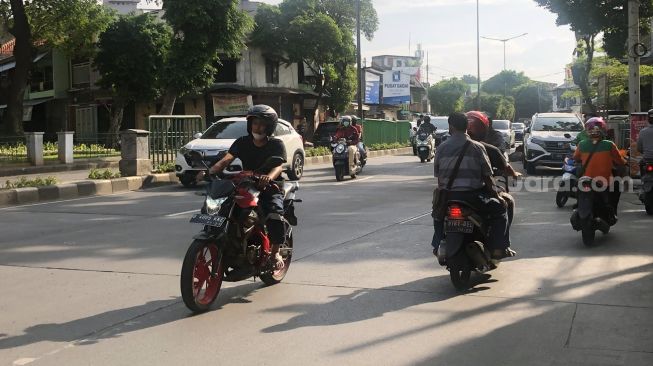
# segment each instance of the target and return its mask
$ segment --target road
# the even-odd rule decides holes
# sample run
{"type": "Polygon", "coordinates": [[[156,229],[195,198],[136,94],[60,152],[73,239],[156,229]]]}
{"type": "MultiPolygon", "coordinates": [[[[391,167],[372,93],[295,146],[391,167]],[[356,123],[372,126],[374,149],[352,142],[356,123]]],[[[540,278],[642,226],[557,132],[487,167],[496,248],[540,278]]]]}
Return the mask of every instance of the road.
{"type": "Polygon", "coordinates": [[[0,209],[0,365],[241,365],[322,364],[369,365],[653,365],[653,249],[650,238],[652,218],[647,216],[634,194],[623,194],[619,222],[607,236],[598,235],[598,246],[586,249],[568,223],[570,208],[557,209],[553,193],[514,192],[518,206],[511,237],[518,256],[502,263],[489,279],[478,277],[479,284],[470,292],[458,293],[452,288],[447,271],[436,264],[429,247],[432,229],[429,213],[433,182],[431,164],[420,164],[414,156],[374,158],[359,179],[336,183],[328,165],[309,167],[301,186],[294,259],[288,275],[281,285],[264,287],[259,280],[226,284],[212,311],[193,317],[180,300],[178,275],[185,251],[198,227],[188,222],[189,215],[200,207],[202,198],[178,185],[121,194],[0,209]]]}

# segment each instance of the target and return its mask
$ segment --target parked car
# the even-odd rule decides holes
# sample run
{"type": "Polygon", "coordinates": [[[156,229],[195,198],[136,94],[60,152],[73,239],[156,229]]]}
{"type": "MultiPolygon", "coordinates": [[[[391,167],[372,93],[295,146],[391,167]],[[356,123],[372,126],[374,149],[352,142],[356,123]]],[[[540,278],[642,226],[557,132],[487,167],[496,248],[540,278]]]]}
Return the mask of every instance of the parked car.
{"type": "Polygon", "coordinates": [[[515,141],[518,142],[523,142],[523,141],[525,126],[523,123],[519,122],[514,122],[516,123],[512,123],[512,130],[514,131],[515,135],[515,141]]]}
{"type": "Polygon", "coordinates": [[[583,130],[584,126],[580,118],[576,115],[572,113],[539,113],[533,116],[531,126],[525,129],[523,161],[524,167],[528,174],[535,174],[535,171],[538,166],[548,166],[561,167],[566,156],[572,154],[572,146],[577,135],[583,130]]]}
{"type": "Polygon", "coordinates": [[[440,116],[431,116],[431,124],[435,126],[437,129],[434,136],[435,140],[435,145],[437,146],[447,138],[449,133],[448,117],[440,116]]]}
{"type": "Polygon", "coordinates": [[[515,131],[512,130],[511,125],[511,121],[507,120],[493,120],[492,124],[493,128],[501,134],[506,145],[504,150],[507,150],[515,146],[515,142],[516,140],[515,135],[515,131]]]}
{"type": "MultiPolygon", "coordinates": [[[[247,122],[245,117],[233,117],[222,119],[214,123],[202,134],[197,134],[195,139],[191,141],[179,150],[176,157],[176,174],[182,184],[187,187],[194,185],[196,176],[199,171],[204,170],[203,166],[196,165],[187,154],[190,150],[199,151],[204,156],[204,160],[213,164],[222,158],[236,139],[247,134],[247,122]]],[[[289,122],[279,119],[274,135],[283,142],[286,150],[287,160],[283,167],[286,174],[290,180],[299,180],[303,173],[305,154],[302,139],[289,122]]],[[[235,159],[227,169],[229,171],[242,171],[242,164],[240,159],[235,159]]]]}
{"type": "Polygon", "coordinates": [[[326,147],[330,147],[331,142],[332,138],[335,134],[340,122],[336,121],[328,121],[324,122],[321,122],[316,129],[313,136],[313,142],[315,147],[322,146],[326,147]]]}

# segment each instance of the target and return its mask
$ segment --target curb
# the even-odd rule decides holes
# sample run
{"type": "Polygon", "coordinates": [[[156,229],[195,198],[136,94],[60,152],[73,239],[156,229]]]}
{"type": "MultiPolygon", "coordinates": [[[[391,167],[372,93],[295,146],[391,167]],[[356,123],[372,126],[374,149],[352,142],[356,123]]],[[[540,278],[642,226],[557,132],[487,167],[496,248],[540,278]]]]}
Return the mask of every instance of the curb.
{"type": "Polygon", "coordinates": [[[62,199],[72,199],[82,197],[101,195],[107,195],[121,192],[134,191],[149,188],[178,183],[175,173],[154,174],[143,176],[117,178],[110,180],[91,180],[40,187],[30,187],[4,190],[0,190],[0,207],[25,204],[62,199]]]}
{"type": "Polygon", "coordinates": [[[72,164],[58,164],[35,166],[29,166],[13,168],[9,168],[3,167],[0,171],[0,177],[5,176],[14,176],[41,173],[53,173],[80,170],[87,170],[99,168],[118,169],[119,167],[119,159],[117,160],[108,158],[107,160],[97,160],[88,162],[76,162],[72,164]]]}
{"type": "MultiPolygon", "coordinates": [[[[404,148],[400,148],[396,149],[384,150],[368,151],[368,158],[374,157],[378,157],[392,155],[397,155],[409,153],[412,153],[412,147],[408,147],[404,148]]],[[[318,164],[327,164],[332,162],[332,155],[325,155],[323,156],[306,157],[305,162],[305,166],[308,166],[318,164]]]]}
{"type": "MultiPolygon", "coordinates": [[[[145,176],[125,177],[108,180],[88,180],[72,183],[66,183],[49,186],[20,188],[16,189],[0,190],[0,207],[25,204],[64,199],[70,199],[100,195],[107,195],[115,193],[158,187],[173,184],[178,184],[178,179],[174,172],[159,174],[153,174],[145,176]]],[[[412,153],[412,147],[396,149],[370,151],[367,157],[377,157],[412,153]]],[[[332,161],[331,155],[309,157],[305,158],[305,166],[319,164],[328,164],[332,161]]],[[[89,163],[89,165],[108,164],[114,164],[112,161],[103,163],[89,163]]]]}

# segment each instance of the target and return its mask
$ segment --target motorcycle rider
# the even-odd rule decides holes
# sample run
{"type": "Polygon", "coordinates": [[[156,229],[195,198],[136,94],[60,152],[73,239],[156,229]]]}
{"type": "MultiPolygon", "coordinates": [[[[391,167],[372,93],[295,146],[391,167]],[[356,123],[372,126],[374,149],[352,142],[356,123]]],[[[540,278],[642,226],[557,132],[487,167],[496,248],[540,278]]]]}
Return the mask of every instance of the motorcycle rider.
{"type": "Polygon", "coordinates": [[[357,145],[361,159],[361,161],[365,162],[367,158],[366,150],[364,145],[363,138],[363,126],[359,123],[360,119],[357,116],[353,115],[351,117],[352,122],[352,126],[358,131],[359,139],[359,141],[357,145]]]}
{"type": "Polygon", "coordinates": [[[273,181],[278,179],[283,170],[282,163],[275,167],[266,167],[265,171],[257,170],[271,157],[281,157],[286,160],[286,152],[282,141],[270,136],[274,133],[278,119],[278,115],[272,107],[265,105],[254,105],[247,111],[247,129],[248,135],[238,138],[232,145],[225,156],[218,162],[210,168],[209,173],[213,174],[223,171],[234,159],[239,158],[245,171],[254,171],[262,175],[258,185],[261,192],[259,198],[259,203],[266,217],[266,225],[271,243],[271,257],[277,270],[282,269],[284,265],[283,259],[279,252],[280,246],[285,240],[285,226],[282,220],[282,216],[284,212],[283,201],[283,192],[275,185],[268,185],[273,181]]]}
{"type": "Polygon", "coordinates": [[[506,145],[505,140],[502,134],[493,128],[493,119],[485,114],[488,121],[488,130],[486,138],[484,139],[486,143],[488,143],[496,147],[504,154],[506,150],[506,145]]]}
{"type": "MultiPolygon", "coordinates": [[[[504,154],[498,148],[491,144],[484,141],[486,139],[489,129],[489,121],[484,113],[477,111],[471,111],[466,113],[468,124],[467,134],[474,140],[483,144],[487,152],[492,167],[496,175],[506,175],[513,178],[519,178],[522,173],[516,172],[506,159],[504,154]]],[[[509,220],[509,227],[512,220],[515,203],[514,198],[508,193],[500,189],[498,194],[505,202],[507,207],[509,220]]]]}
{"type": "Polygon", "coordinates": [[[438,129],[429,121],[431,120],[430,116],[427,115],[423,117],[423,122],[420,126],[418,130],[418,134],[422,132],[424,132],[430,135],[432,135],[438,129]]]}
{"type": "MultiPolygon", "coordinates": [[[[469,141],[470,145],[465,152],[460,167],[459,173],[452,185],[451,190],[448,195],[448,200],[459,200],[467,202],[479,209],[479,213],[489,217],[488,222],[490,229],[487,246],[489,247],[492,258],[499,259],[515,255],[515,252],[510,249],[509,234],[507,230],[508,220],[506,208],[496,192],[492,178],[492,169],[488,155],[484,147],[481,143],[472,140],[466,133],[468,125],[468,118],[463,113],[452,113],[448,118],[450,137],[440,145],[435,156],[434,167],[434,175],[437,179],[438,187],[446,187],[449,179],[453,172],[455,164],[459,157],[465,144],[469,141]]],[[[437,251],[444,234],[444,217],[434,217],[433,254],[437,256],[437,251]]]]}
{"type": "Polygon", "coordinates": [[[600,117],[592,117],[584,124],[589,138],[581,141],[580,142],[574,154],[574,160],[583,164],[585,168],[581,175],[593,178],[601,178],[606,181],[611,189],[608,196],[609,216],[609,220],[613,222],[610,224],[616,223],[617,215],[617,210],[621,192],[619,187],[612,181],[614,169],[625,167],[626,161],[621,155],[616,145],[611,141],[606,139],[607,133],[607,123],[600,117]],[[588,161],[590,154],[593,157],[588,161]]]}
{"type": "Polygon", "coordinates": [[[352,126],[352,120],[350,116],[343,116],[341,119],[341,125],[337,130],[333,140],[346,139],[348,144],[348,155],[349,161],[350,171],[354,171],[356,167],[356,155],[358,143],[360,142],[358,130],[352,126]]]}
{"type": "Polygon", "coordinates": [[[641,130],[637,142],[637,148],[638,152],[642,154],[642,158],[640,162],[640,172],[643,172],[643,167],[646,162],[653,162],[653,109],[648,111],[648,120],[649,126],[641,130]]]}

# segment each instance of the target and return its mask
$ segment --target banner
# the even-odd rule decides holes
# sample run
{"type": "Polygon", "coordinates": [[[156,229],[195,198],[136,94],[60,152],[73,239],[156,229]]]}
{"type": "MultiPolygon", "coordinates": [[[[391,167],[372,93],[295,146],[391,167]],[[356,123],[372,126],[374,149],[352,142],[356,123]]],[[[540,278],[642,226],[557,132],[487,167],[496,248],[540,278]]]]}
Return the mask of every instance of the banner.
{"type": "Polygon", "coordinates": [[[396,105],[402,104],[410,102],[410,75],[399,70],[385,71],[383,77],[383,104],[396,105]]]}
{"type": "Polygon", "coordinates": [[[630,176],[639,176],[640,172],[639,166],[639,162],[641,159],[641,155],[638,151],[637,146],[637,142],[639,135],[640,131],[644,128],[648,126],[648,116],[646,112],[642,112],[638,113],[631,113],[630,118],[631,125],[630,126],[630,157],[629,161],[630,165],[630,176]]]}
{"type": "Polygon", "coordinates": [[[395,71],[401,71],[401,72],[413,77],[418,81],[420,81],[420,76],[421,78],[420,71],[420,67],[393,67],[392,70],[395,71]]]}
{"type": "Polygon", "coordinates": [[[231,94],[212,94],[214,116],[242,116],[246,115],[247,111],[253,104],[251,95],[231,94]]]}
{"type": "Polygon", "coordinates": [[[365,77],[365,99],[364,103],[369,104],[379,104],[380,100],[380,76],[375,74],[366,72],[365,77]]]}

